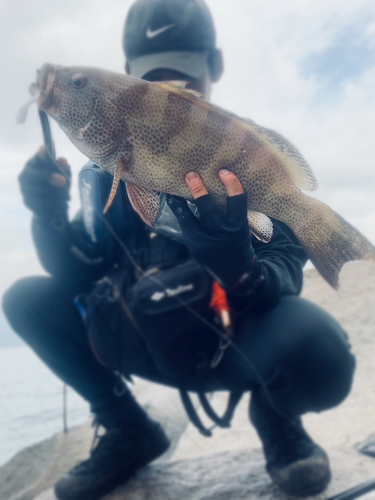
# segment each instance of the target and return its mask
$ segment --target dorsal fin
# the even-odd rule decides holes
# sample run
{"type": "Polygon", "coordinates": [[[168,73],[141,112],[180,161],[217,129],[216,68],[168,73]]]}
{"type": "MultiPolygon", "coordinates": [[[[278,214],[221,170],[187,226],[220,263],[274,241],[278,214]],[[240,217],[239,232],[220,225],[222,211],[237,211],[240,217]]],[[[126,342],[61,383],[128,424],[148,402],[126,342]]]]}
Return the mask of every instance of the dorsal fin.
{"type": "Polygon", "coordinates": [[[185,80],[173,80],[169,81],[157,82],[162,84],[164,83],[170,85],[175,86],[179,88],[185,88],[188,84],[189,82],[185,80]]]}
{"type": "Polygon", "coordinates": [[[186,95],[186,94],[194,96],[200,99],[204,99],[204,95],[197,91],[193,89],[188,89],[184,87],[190,82],[184,81],[166,81],[164,82],[152,82],[152,85],[155,85],[164,90],[170,92],[177,93],[181,95],[186,95]]]}
{"type": "Polygon", "coordinates": [[[274,131],[257,125],[253,122],[249,120],[242,120],[256,137],[280,160],[283,166],[288,173],[294,185],[298,188],[307,191],[313,191],[317,189],[318,185],[317,181],[310,167],[302,156],[298,149],[280,134],[274,131]]]}

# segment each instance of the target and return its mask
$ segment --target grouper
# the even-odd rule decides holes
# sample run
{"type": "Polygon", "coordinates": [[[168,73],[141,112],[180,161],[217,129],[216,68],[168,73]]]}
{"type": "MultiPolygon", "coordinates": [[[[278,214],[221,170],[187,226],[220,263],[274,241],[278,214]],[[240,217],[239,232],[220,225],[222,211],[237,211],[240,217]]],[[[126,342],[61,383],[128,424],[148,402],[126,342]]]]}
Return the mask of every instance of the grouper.
{"type": "Polygon", "coordinates": [[[225,212],[226,192],[218,176],[219,169],[226,168],[238,176],[248,197],[248,217],[250,229],[256,237],[264,242],[271,241],[273,229],[270,217],[283,222],[292,230],[317,270],[334,288],[338,287],[340,270],[346,262],[363,259],[375,261],[375,247],[357,230],[325,204],[305,194],[317,188],[317,182],[312,171],[298,150],[282,136],[249,120],[242,119],[206,101],[196,92],[182,87],[180,82],[148,82],[131,76],[89,67],[64,67],[46,64],[41,68],[38,88],[33,87],[38,94],[38,106],[54,119],[76,147],[93,162],[114,175],[112,191],[105,210],[109,208],[121,180],[125,182],[129,199],[133,207],[150,227],[154,225],[159,208],[159,192],[175,195],[193,201],[184,176],[191,171],[197,172],[220,208],[225,212]]]}

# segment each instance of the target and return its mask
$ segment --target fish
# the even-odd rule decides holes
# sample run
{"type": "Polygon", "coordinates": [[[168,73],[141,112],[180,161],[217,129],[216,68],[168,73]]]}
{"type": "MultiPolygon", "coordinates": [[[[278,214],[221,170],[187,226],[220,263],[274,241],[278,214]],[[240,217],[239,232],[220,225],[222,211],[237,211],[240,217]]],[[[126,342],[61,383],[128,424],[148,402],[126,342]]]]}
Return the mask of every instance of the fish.
{"type": "Polygon", "coordinates": [[[193,201],[192,195],[185,182],[185,175],[192,171],[197,172],[220,209],[225,212],[227,193],[218,176],[220,168],[230,169],[239,179],[247,195],[249,228],[256,237],[267,244],[271,240],[273,231],[272,218],[285,223],[293,232],[313,264],[326,281],[334,288],[339,288],[339,272],[347,262],[357,260],[375,260],[375,247],[356,229],[324,203],[306,194],[317,189],[317,181],[311,169],[297,148],[280,134],[234,114],[206,101],[199,93],[185,88],[181,82],[149,82],[127,75],[90,67],[63,67],[46,63],[40,70],[38,107],[54,119],[76,147],[91,160],[114,176],[112,189],[105,211],[109,209],[121,180],[125,182],[130,202],[146,224],[153,227],[159,211],[159,192],[174,195],[193,201]]]}

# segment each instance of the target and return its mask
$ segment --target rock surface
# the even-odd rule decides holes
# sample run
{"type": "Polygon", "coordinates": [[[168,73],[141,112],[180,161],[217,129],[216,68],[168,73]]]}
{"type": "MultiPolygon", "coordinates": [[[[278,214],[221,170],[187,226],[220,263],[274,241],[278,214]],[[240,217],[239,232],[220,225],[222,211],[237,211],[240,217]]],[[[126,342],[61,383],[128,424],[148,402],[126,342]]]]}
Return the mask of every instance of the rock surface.
{"type": "MultiPolygon", "coordinates": [[[[80,461],[88,457],[93,437],[93,430],[89,422],[81,426],[70,429],[67,434],[59,434],[39,444],[30,447],[20,452],[0,469],[0,500],[33,500],[42,492],[48,489],[67,471],[80,461]]],[[[174,452],[180,437],[188,426],[188,421],[177,391],[153,384],[148,383],[142,380],[137,380],[133,392],[138,400],[151,416],[163,424],[165,430],[173,444],[168,451],[160,460],[167,460],[174,452]]]]}
{"type": "MultiPolygon", "coordinates": [[[[168,461],[158,462],[146,468],[127,484],[106,496],[105,500],[232,500],[275,500],[283,498],[266,475],[259,441],[247,418],[248,396],[243,398],[230,430],[216,429],[212,439],[203,439],[190,423],[186,428],[186,421],[175,391],[143,383],[139,399],[148,404],[155,416],[156,407],[164,411],[164,416],[174,409],[178,424],[173,417],[163,421],[175,437],[176,449],[168,461]]],[[[316,441],[323,445],[330,457],[333,474],[333,480],[327,491],[314,499],[324,499],[371,479],[375,479],[375,459],[361,454],[355,448],[375,431],[375,367],[373,362],[375,354],[375,263],[360,262],[346,266],[341,275],[341,288],[339,292],[332,291],[315,270],[306,271],[303,296],[327,309],[344,327],[348,333],[357,361],[357,370],[352,392],[345,402],[337,408],[317,415],[307,415],[304,419],[305,426],[316,441]]],[[[67,462],[80,458],[88,452],[88,426],[73,431],[67,436],[60,435],[21,453],[0,470],[0,498],[5,500],[32,500],[43,488],[48,489],[56,479],[57,470],[66,470],[67,462]],[[34,474],[39,473],[37,490],[33,490],[34,496],[22,489],[34,474]],[[12,481],[16,473],[24,477],[24,481],[12,481]],[[51,464],[43,474],[46,464],[51,464]]],[[[212,400],[217,410],[223,410],[227,396],[217,392],[212,400]]],[[[50,490],[37,497],[37,500],[56,500],[50,490]]],[[[371,493],[362,499],[375,500],[375,494],[371,493]]]]}
{"type": "MultiPolygon", "coordinates": [[[[152,465],[139,472],[135,478],[102,499],[103,500],[257,500],[283,500],[287,498],[270,481],[265,471],[263,456],[260,450],[238,450],[237,451],[223,452],[208,456],[152,465]]],[[[333,475],[333,480],[326,492],[310,499],[323,500],[332,495],[350,488],[363,481],[374,479],[374,461],[369,458],[362,458],[353,450],[342,448],[337,448],[331,452],[333,475]]],[[[50,490],[36,500],[57,500],[50,490]]]]}

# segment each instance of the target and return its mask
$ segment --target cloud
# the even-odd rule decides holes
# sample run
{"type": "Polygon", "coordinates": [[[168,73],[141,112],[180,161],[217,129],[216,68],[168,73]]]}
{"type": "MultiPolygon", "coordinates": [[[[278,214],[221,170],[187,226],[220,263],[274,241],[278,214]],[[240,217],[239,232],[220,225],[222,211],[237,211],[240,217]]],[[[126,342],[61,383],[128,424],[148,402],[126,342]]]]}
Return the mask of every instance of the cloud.
{"type": "Polygon", "coordinates": [[[311,53],[304,59],[300,65],[300,70],[303,77],[307,78],[314,77],[324,94],[322,99],[326,99],[334,93],[342,90],[346,82],[355,80],[362,76],[367,70],[375,66],[375,51],[374,34],[372,28],[375,24],[375,16],[371,18],[365,18],[342,27],[336,32],[334,37],[326,47],[319,51],[311,53]]]}

